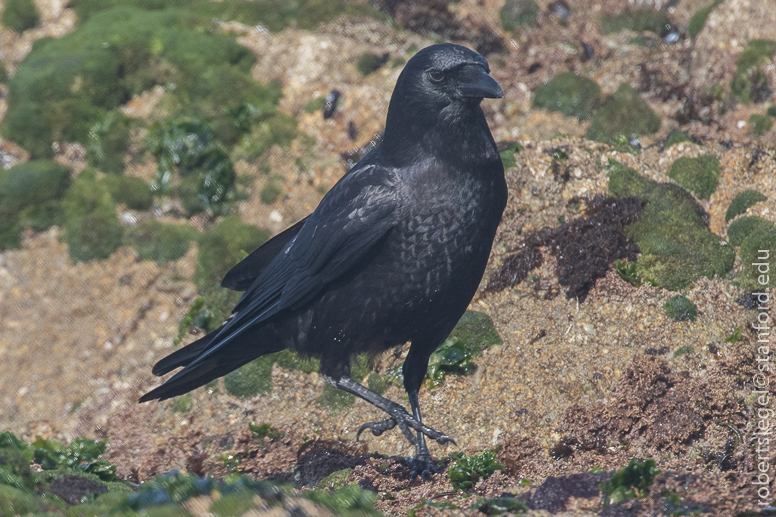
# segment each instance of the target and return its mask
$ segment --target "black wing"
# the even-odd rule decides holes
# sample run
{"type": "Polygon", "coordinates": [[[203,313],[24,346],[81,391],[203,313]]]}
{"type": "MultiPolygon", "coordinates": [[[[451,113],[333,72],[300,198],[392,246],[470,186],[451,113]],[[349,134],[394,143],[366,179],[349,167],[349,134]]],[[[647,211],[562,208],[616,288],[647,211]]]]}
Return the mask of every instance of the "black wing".
{"type": "Polygon", "coordinates": [[[307,220],[308,216],[274,237],[254,251],[230,270],[222,280],[221,286],[236,291],[246,291],[271,262],[285,247],[288,242],[297,235],[307,220]]]}
{"type": "Polygon", "coordinates": [[[385,236],[396,223],[399,202],[394,173],[382,167],[369,165],[349,172],[324,198],[313,214],[308,217],[296,234],[257,277],[233,310],[232,316],[213,339],[209,348],[177,375],[181,375],[201,364],[246,329],[267,320],[281,311],[300,307],[316,296],[331,282],[349,270],[385,236]]]}

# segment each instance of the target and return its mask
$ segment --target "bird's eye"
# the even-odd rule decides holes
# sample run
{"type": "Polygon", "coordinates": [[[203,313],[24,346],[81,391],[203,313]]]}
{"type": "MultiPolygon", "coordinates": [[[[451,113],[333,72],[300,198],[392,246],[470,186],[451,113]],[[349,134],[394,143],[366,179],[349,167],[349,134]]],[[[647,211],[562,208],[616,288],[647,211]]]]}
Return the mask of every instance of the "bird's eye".
{"type": "Polygon", "coordinates": [[[439,83],[444,79],[444,74],[440,71],[434,70],[429,72],[429,78],[432,81],[430,82],[439,83]]]}

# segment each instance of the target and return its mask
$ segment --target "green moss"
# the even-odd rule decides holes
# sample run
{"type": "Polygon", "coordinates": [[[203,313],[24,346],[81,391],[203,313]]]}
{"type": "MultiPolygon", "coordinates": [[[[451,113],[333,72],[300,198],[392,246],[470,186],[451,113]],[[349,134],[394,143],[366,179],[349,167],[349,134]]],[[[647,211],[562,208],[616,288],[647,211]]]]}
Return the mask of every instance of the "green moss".
{"type": "Polygon", "coordinates": [[[732,246],[740,246],[749,234],[758,229],[763,228],[772,228],[773,224],[757,216],[741,217],[733,222],[729,227],[727,231],[728,240],[732,246]]]}
{"type": "Polygon", "coordinates": [[[187,225],[166,225],[155,220],[149,219],[126,231],[125,242],[135,248],[142,260],[154,260],[160,265],[164,265],[168,262],[179,259],[187,253],[191,242],[197,238],[198,233],[196,229],[187,225]]]}
{"type": "Polygon", "coordinates": [[[468,456],[462,453],[455,453],[451,454],[453,461],[450,465],[448,472],[448,476],[454,489],[468,490],[474,487],[479,480],[488,478],[497,470],[501,470],[506,467],[496,461],[495,455],[492,451],[486,450],[478,455],[468,456]]]}
{"type": "Polygon", "coordinates": [[[695,38],[702,30],[709,15],[723,0],[714,0],[711,4],[698,10],[691,18],[688,25],[688,33],[691,38],[695,38]]]}
{"type": "Polygon", "coordinates": [[[664,309],[668,317],[675,321],[695,321],[697,314],[697,310],[695,305],[690,300],[683,296],[678,295],[668,299],[663,306],[664,309]]]}
{"type": "Polygon", "coordinates": [[[51,161],[31,161],[14,167],[6,171],[0,171],[0,248],[11,248],[18,247],[20,243],[20,235],[23,229],[28,227],[38,231],[64,222],[64,215],[60,200],[72,182],[70,169],[51,161]]]}
{"type": "Polygon", "coordinates": [[[732,343],[736,343],[742,340],[743,332],[743,326],[738,326],[730,335],[725,338],[725,342],[732,343]]]}
{"type": "Polygon", "coordinates": [[[634,169],[625,166],[614,160],[610,159],[607,168],[609,175],[608,187],[609,191],[616,195],[623,197],[641,197],[656,187],[658,183],[646,177],[641,175],[634,169]]]}
{"type": "Polygon", "coordinates": [[[23,490],[34,490],[41,484],[39,478],[30,468],[30,462],[32,459],[33,450],[31,448],[27,458],[22,451],[29,447],[22,442],[21,447],[11,444],[6,444],[0,447],[0,485],[8,485],[23,490]]]}
{"type": "Polygon", "coordinates": [[[262,441],[265,437],[270,439],[275,440],[279,439],[283,437],[283,433],[279,431],[273,427],[268,423],[257,425],[251,422],[249,425],[249,429],[251,433],[252,438],[262,441]]]}
{"type": "Polygon", "coordinates": [[[668,148],[673,145],[678,143],[687,141],[692,142],[692,140],[686,133],[682,132],[675,132],[671,134],[666,140],[664,146],[668,148]]]}
{"type": "Polygon", "coordinates": [[[144,211],[150,209],[153,204],[153,197],[151,189],[148,183],[137,177],[111,175],[101,179],[114,201],[126,205],[129,209],[144,211]]]}
{"type": "Polygon", "coordinates": [[[752,206],[759,202],[767,201],[766,197],[755,190],[748,189],[737,194],[726,211],[725,220],[727,222],[739,215],[744,214],[752,206]]]}
{"type": "Polygon", "coordinates": [[[285,369],[302,371],[306,373],[318,372],[320,360],[312,357],[304,357],[298,354],[297,352],[289,350],[284,350],[273,354],[275,362],[281,367],[285,369]]]}
{"type": "Polygon", "coordinates": [[[40,16],[32,0],[6,0],[2,18],[3,25],[12,29],[18,32],[22,32],[35,27],[40,21],[40,16]]]}
{"type": "Polygon", "coordinates": [[[245,135],[236,146],[233,152],[235,160],[244,159],[248,161],[253,161],[263,155],[268,149],[274,145],[278,145],[282,147],[287,147],[298,134],[296,120],[282,113],[276,113],[276,114],[257,124],[251,129],[250,133],[245,135]]]}
{"type": "Polygon", "coordinates": [[[321,489],[338,490],[344,488],[347,483],[347,479],[349,475],[354,469],[352,468],[347,468],[333,472],[321,480],[316,486],[321,489]]]}
{"type": "Polygon", "coordinates": [[[240,293],[224,289],[214,289],[208,291],[193,302],[188,311],[180,323],[178,336],[174,339],[174,344],[179,344],[187,333],[191,331],[203,330],[206,332],[210,332],[216,329],[229,315],[232,309],[240,297],[240,293]]]}
{"type": "Polygon", "coordinates": [[[609,481],[599,485],[602,493],[604,504],[606,506],[633,499],[647,497],[650,491],[649,487],[653,484],[655,478],[661,471],[657,468],[654,460],[647,460],[642,462],[633,458],[628,466],[616,472],[609,481]]]}
{"type": "Polygon", "coordinates": [[[269,180],[260,193],[260,199],[263,204],[272,204],[282,195],[282,177],[276,176],[269,180]]]}
{"type": "Polygon", "coordinates": [[[504,169],[507,170],[511,168],[516,166],[516,162],[515,155],[522,151],[522,146],[518,143],[514,143],[499,151],[500,158],[501,158],[504,169]]]}
{"type": "Polygon", "coordinates": [[[371,373],[367,379],[367,387],[372,391],[378,394],[378,395],[382,395],[387,390],[389,386],[386,380],[382,377],[376,373],[371,373]]]}
{"type": "Polygon", "coordinates": [[[776,274],[769,270],[769,265],[776,256],[776,227],[770,224],[770,227],[759,227],[750,232],[740,246],[740,257],[744,267],[739,280],[743,288],[749,290],[760,290],[764,288],[776,288],[776,274]]]}
{"type": "Polygon", "coordinates": [[[108,173],[122,173],[124,169],[124,157],[126,153],[129,139],[129,120],[119,113],[114,111],[109,113],[104,119],[93,125],[89,133],[86,156],[87,161],[91,166],[108,173]]]}
{"type": "Polygon", "coordinates": [[[228,374],[224,377],[224,381],[227,392],[241,399],[249,399],[256,395],[269,392],[272,388],[271,374],[272,370],[273,362],[272,358],[267,355],[251,361],[251,362],[228,374]]]}
{"type": "Polygon", "coordinates": [[[356,482],[333,492],[327,490],[319,489],[312,490],[306,494],[309,499],[328,508],[335,515],[345,517],[365,516],[363,517],[383,515],[374,509],[374,504],[377,499],[377,495],[373,492],[361,489],[356,482]]]}
{"type": "Polygon", "coordinates": [[[533,107],[544,108],[550,111],[558,111],[568,116],[583,120],[590,117],[601,94],[600,89],[596,82],[588,78],[580,76],[572,72],[565,72],[557,75],[547,83],[534,90],[533,107]]]}
{"type": "Polygon", "coordinates": [[[218,517],[239,517],[249,510],[256,508],[255,495],[247,490],[236,493],[227,495],[215,500],[208,511],[218,517]]]}
{"type": "Polygon", "coordinates": [[[634,137],[642,135],[655,133],[660,127],[660,118],[641,98],[639,92],[624,82],[612,96],[605,100],[602,106],[594,115],[587,133],[587,139],[608,142],[619,136],[634,137]]]}
{"type": "Polygon", "coordinates": [[[190,393],[181,396],[176,398],[173,402],[171,408],[173,412],[188,413],[192,409],[193,405],[192,401],[192,397],[190,393]]]}
{"type": "Polygon", "coordinates": [[[749,119],[749,124],[752,131],[755,135],[761,136],[767,132],[772,128],[773,124],[772,120],[766,115],[752,114],[749,119]]]}
{"type": "Polygon", "coordinates": [[[305,106],[303,110],[306,113],[310,114],[321,111],[324,108],[326,101],[324,96],[320,96],[316,98],[309,101],[305,106]]]}
{"type": "Polygon", "coordinates": [[[462,375],[472,373],[476,367],[473,363],[473,358],[481,356],[484,349],[490,346],[501,344],[502,341],[490,317],[486,314],[474,311],[466,311],[448,338],[430,357],[426,376],[428,389],[438,388],[444,381],[446,374],[451,373],[462,375]]]}
{"type": "Polygon", "coordinates": [[[41,514],[45,511],[45,507],[41,499],[28,491],[6,485],[0,484],[0,515],[6,515],[11,516],[35,514],[41,514]]]}
{"type": "Polygon", "coordinates": [[[196,120],[181,119],[183,120],[168,120],[155,124],[151,129],[146,140],[147,146],[158,162],[158,170],[152,187],[160,193],[169,193],[172,189],[171,184],[175,174],[181,175],[182,179],[176,190],[189,216],[204,211],[217,215],[227,212],[234,197],[235,172],[228,154],[223,145],[216,141],[213,129],[209,124],[196,120]]]}
{"type": "Polygon", "coordinates": [[[736,60],[737,72],[731,80],[730,85],[732,95],[746,103],[763,101],[770,94],[767,79],[760,67],[765,61],[773,56],[776,51],[776,41],[768,40],[752,40],[736,60]]]}
{"type": "Polygon", "coordinates": [[[699,208],[694,198],[687,191],[676,185],[655,182],[612,160],[608,168],[610,177],[608,188],[616,196],[636,196],[644,199],[648,202],[636,221],[626,228],[627,235],[633,239],[640,248],[641,254],[636,264],[637,277],[653,285],[674,291],[689,287],[701,277],[712,278],[716,275],[725,275],[733,265],[735,254],[733,247],[721,245],[719,237],[711,233],[699,214],[699,208]]]}
{"type": "Polygon", "coordinates": [[[362,76],[367,76],[374,72],[382,66],[381,58],[373,53],[368,52],[360,55],[357,61],[356,66],[357,69],[362,76]]]}
{"type": "Polygon", "coordinates": [[[776,106],[771,106],[767,109],[766,114],[771,117],[776,117],[776,106]]]}
{"type": "Polygon", "coordinates": [[[63,204],[67,221],[63,240],[68,244],[71,259],[76,262],[104,259],[111,255],[121,243],[123,230],[119,223],[116,206],[103,182],[98,180],[94,171],[88,169],[81,172],[67,192],[63,200],[63,204]]]}
{"type": "Polygon", "coordinates": [[[669,18],[664,12],[653,9],[637,9],[639,10],[625,11],[618,15],[608,16],[601,17],[601,27],[604,34],[616,33],[625,30],[630,30],[636,32],[650,31],[660,36],[664,35],[669,31],[671,24],[669,18]]]}
{"type": "Polygon", "coordinates": [[[705,155],[697,158],[681,157],[674,162],[666,175],[678,183],[678,184],[694,193],[701,199],[708,199],[714,192],[718,185],[721,169],[718,158],[711,155],[705,155]]]}
{"type": "MultiPolygon", "coordinates": [[[[218,31],[202,30],[210,24],[211,18],[197,17],[193,10],[170,9],[151,11],[130,7],[123,7],[96,13],[73,32],[59,39],[38,42],[9,83],[8,112],[3,121],[2,130],[5,136],[17,141],[35,157],[52,156],[51,142],[70,141],[88,142],[91,128],[105,120],[109,113],[133,96],[156,85],[169,86],[165,101],[161,105],[170,115],[193,117],[209,122],[217,137],[224,145],[231,146],[255,123],[270,115],[280,95],[280,86],[257,84],[250,76],[250,67],[256,61],[252,52],[218,31]]],[[[117,128],[115,134],[106,134],[103,148],[115,167],[117,158],[116,148],[120,148],[125,138],[117,128]]]]}
{"type": "Polygon", "coordinates": [[[219,225],[209,230],[200,238],[198,258],[194,277],[194,281],[200,290],[209,290],[219,285],[226,273],[245,256],[253,251],[269,239],[268,231],[244,223],[236,216],[225,217],[219,225]]]}
{"type": "Polygon", "coordinates": [[[327,383],[324,386],[323,393],[315,399],[315,402],[327,411],[331,415],[335,415],[345,409],[353,405],[355,401],[355,396],[340,390],[334,388],[327,383]]]}
{"type": "Polygon", "coordinates": [[[502,8],[500,12],[500,18],[502,26],[506,31],[513,31],[523,25],[530,27],[536,26],[537,15],[539,11],[539,7],[534,0],[507,0],[502,8]]]}

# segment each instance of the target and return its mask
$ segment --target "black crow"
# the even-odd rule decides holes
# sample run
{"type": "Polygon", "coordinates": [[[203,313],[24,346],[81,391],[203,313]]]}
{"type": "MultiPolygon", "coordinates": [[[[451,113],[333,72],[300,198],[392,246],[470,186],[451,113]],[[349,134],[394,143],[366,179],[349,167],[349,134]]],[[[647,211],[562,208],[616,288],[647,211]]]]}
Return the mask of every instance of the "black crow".
{"type": "Polygon", "coordinates": [[[368,429],[375,435],[397,426],[416,448],[412,476],[435,471],[423,435],[445,445],[453,438],[423,424],[417,398],[432,352],[442,344],[466,309],[480,283],[508,196],[503,166],[479,102],[484,98],[503,98],[503,91],[489,73],[487,61],[478,53],[457,44],[439,44],[423,49],[410,59],[400,75],[389,106],[383,141],[338,181],[312,214],[267,242],[231,270],[222,281],[224,287],[245,292],[229,319],[218,329],[156,363],[152,372],[159,376],[179,367],[185,367],[162,385],[144,395],[139,401],[160,400],[184,394],[265,354],[287,349],[321,358],[320,372],[330,385],[366,400],[389,415],[385,421],[365,423],[358,432],[368,429]],[[409,341],[412,345],[402,368],[412,413],[350,379],[350,357],[359,353],[379,353],[409,341]]]}

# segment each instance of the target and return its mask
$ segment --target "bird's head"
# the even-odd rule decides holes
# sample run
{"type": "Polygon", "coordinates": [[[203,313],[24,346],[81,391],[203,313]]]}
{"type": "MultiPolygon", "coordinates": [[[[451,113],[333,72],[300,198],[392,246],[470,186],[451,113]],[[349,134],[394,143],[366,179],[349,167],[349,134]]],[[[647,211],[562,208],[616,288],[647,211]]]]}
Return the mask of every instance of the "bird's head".
{"type": "Polygon", "coordinates": [[[463,46],[447,43],[431,45],[421,50],[408,61],[397,82],[395,93],[405,97],[409,94],[412,98],[422,102],[428,106],[442,106],[460,102],[469,103],[473,101],[478,103],[484,98],[502,98],[504,94],[497,82],[489,74],[490,70],[486,59],[478,53],[463,46]]]}
{"type": "Polygon", "coordinates": [[[399,77],[390,102],[383,143],[384,154],[397,163],[410,161],[421,155],[419,149],[439,155],[443,154],[452,160],[460,158],[480,159],[480,151],[497,157],[497,152],[479,104],[485,98],[504,98],[502,88],[489,74],[489,67],[485,58],[477,52],[462,46],[449,43],[431,45],[421,50],[408,61],[399,77]],[[460,146],[459,153],[454,150],[460,146]]]}

